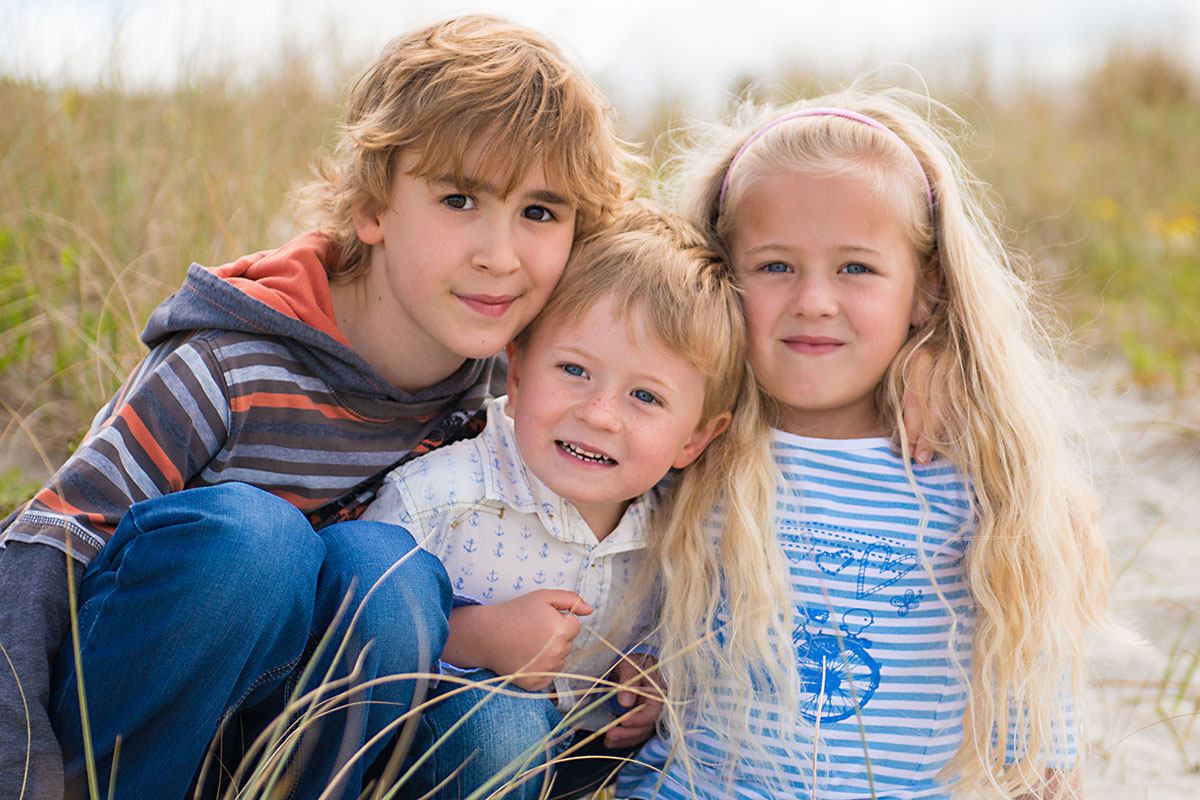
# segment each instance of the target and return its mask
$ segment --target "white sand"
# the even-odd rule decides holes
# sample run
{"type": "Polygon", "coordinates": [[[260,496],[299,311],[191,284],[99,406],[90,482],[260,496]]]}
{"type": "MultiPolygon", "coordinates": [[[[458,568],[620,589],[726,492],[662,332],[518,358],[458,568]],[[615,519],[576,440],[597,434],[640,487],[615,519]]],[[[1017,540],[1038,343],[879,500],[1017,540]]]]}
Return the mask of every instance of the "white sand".
{"type": "Polygon", "coordinates": [[[1100,385],[1093,457],[1104,506],[1103,527],[1109,543],[1113,578],[1111,604],[1115,617],[1136,629],[1146,643],[1144,647],[1131,647],[1105,640],[1093,643],[1093,679],[1089,692],[1091,726],[1087,739],[1095,752],[1085,777],[1085,796],[1091,800],[1113,798],[1153,798],[1157,800],[1200,800],[1200,629],[1200,402],[1156,395],[1123,385],[1113,371],[1097,370],[1095,383],[1100,385]]]}

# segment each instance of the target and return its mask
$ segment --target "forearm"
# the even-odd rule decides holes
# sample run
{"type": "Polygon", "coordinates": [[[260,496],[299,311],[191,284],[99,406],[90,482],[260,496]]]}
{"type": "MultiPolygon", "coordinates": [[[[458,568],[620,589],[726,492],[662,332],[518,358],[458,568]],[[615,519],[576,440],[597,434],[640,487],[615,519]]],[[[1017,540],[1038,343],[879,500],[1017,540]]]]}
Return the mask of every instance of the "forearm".
{"type": "MultiPolygon", "coordinates": [[[[47,545],[10,542],[0,553],[0,612],[0,688],[0,797],[23,797],[36,800],[63,796],[62,756],[48,717],[52,665],[69,632],[70,620],[67,590],[66,556],[62,551],[47,545]]],[[[84,568],[75,563],[74,577],[77,588],[84,568]]]]}

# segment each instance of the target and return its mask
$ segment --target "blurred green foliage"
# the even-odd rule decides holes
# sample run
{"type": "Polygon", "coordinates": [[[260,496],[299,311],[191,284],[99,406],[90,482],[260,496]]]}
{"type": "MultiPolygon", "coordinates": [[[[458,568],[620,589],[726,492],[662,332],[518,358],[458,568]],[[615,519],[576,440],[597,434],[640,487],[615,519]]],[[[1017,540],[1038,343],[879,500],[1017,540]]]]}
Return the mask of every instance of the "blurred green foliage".
{"type": "MultiPolygon", "coordinates": [[[[251,89],[213,78],[166,92],[60,90],[0,79],[0,317],[0,509],[19,501],[77,441],[95,412],[140,356],[139,329],[152,306],[178,285],[190,261],[214,264],[279,244],[295,232],[286,195],[312,175],[312,164],[334,137],[341,97],[313,77],[301,56],[281,65],[273,78],[251,89]],[[30,466],[18,452],[39,452],[43,466],[30,466]],[[3,455],[28,471],[19,478],[3,455]]],[[[1138,381],[1195,389],[1200,335],[1200,81],[1165,50],[1113,50],[1105,64],[1071,86],[1022,85],[993,87],[986,78],[930,93],[959,112],[977,133],[969,154],[978,175],[993,186],[1015,244],[1029,253],[1047,294],[1092,352],[1118,352],[1138,381]]],[[[682,118],[680,101],[665,97],[657,111],[626,121],[627,137],[649,143],[682,118]]],[[[784,76],[806,94],[817,91],[809,77],[784,76]]]]}

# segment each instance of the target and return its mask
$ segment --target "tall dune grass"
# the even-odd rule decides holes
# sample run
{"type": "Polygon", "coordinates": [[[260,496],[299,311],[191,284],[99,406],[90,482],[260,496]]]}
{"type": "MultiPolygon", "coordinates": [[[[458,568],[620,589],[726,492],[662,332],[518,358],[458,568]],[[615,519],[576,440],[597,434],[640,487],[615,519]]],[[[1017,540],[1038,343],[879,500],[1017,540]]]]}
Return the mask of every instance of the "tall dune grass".
{"type": "MultiPolygon", "coordinates": [[[[165,92],[59,89],[0,79],[0,312],[0,509],[26,498],[78,441],[94,413],[143,351],[137,333],[153,305],[178,285],[190,261],[213,264],[279,244],[295,231],[286,194],[310,175],[312,162],[331,140],[341,98],[310,74],[302,57],[294,56],[265,81],[249,88],[211,77],[165,92]]],[[[1113,51],[1106,65],[1069,88],[1022,87],[937,93],[977,126],[976,167],[1006,204],[1017,243],[1032,253],[1047,286],[1086,342],[1119,351],[1140,380],[1186,387],[1195,382],[1195,354],[1200,352],[1200,195],[1200,79],[1180,67],[1166,51],[1113,51]]],[[[626,120],[629,137],[651,142],[672,114],[626,120]]],[[[973,86],[991,85],[984,75],[973,86]]]]}

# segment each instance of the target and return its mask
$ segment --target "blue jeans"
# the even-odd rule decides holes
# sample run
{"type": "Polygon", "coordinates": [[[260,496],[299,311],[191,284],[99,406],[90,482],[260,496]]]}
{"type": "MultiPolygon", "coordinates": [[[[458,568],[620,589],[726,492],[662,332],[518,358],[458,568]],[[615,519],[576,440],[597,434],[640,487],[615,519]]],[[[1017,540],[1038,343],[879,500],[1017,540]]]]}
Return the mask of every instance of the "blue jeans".
{"type": "Polygon", "coordinates": [[[486,785],[485,797],[524,800],[572,798],[595,792],[621,764],[621,759],[634,756],[639,748],[612,749],[603,745],[603,737],[570,728],[546,693],[525,692],[509,684],[502,685],[493,672],[480,669],[461,676],[461,680],[446,679],[430,690],[430,703],[423,711],[413,738],[395,764],[404,763],[394,776],[383,773],[385,758],[378,759],[370,776],[391,785],[411,767],[414,773],[405,780],[397,796],[405,800],[428,797],[434,800],[457,800],[486,785]],[[552,789],[544,796],[542,787],[553,778],[552,789]],[[570,747],[569,758],[554,759],[570,747]],[[465,688],[461,681],[476,682],[465,688]]]}
{"type": "Polygon", "coordinates": [[[403,783],[400,798],[421,798],[445,781],[432,800],[456,800],[493,780],[486,795],[512,800],[537,800],[549,771],[544,766],[567,742],[571,733],[563,723],[563,717],[546,693],[526,692],[510,684],[502,684],[490,670],[476,670],[461,677],[478,684],[466,686],[456,679],[444,680],[430,691],[430,704],[422,714],[399,776],[416,763],[415,773],[403,783]],[[503,794],[496,791],[507,786],[503,794]]]}
{"type": "MultiPolygon", "coordinates": [[[[297,798],[317,797],[340,772],[336,796],[358,797],[364,767],[382,750],[389,728],[424,690],[424,681],[375,679],[396,674],[427,673],[436,665],[446,637],[451,594],[445,570],[400,527],[372,522],[346,522],[315,532],[297,508],[265,492],[239,483],[181,491],[134,505],[84,575],[78,618],[84,682],[100,793],[106,795],[118,742],[114,798],[185,798],[219,726],[236,718],[249,720],[249,738],[281,711],[305,661],[311,661],[319,677],[332,665],[332,678],[345,677],[371,641],[353,682],[358,692],[341,700],[303,735],[288,765],[297,798]],[[378,579],[398,563],[370,596],[348,637],[352,614],[378,579]],[[318,659],[311,658],[312,644],[331,630],[330,645],[318,659]],[[351,611],[330,627],[348,591],[351,611]],[[335,650],[345,636],[348,645],[335,664],[335,650]]],[[[77,675],[70,644],[62,648],[52,684],[51,716],[65,755],[69,796],[83,792],[85,763],[77,675]]]]}

